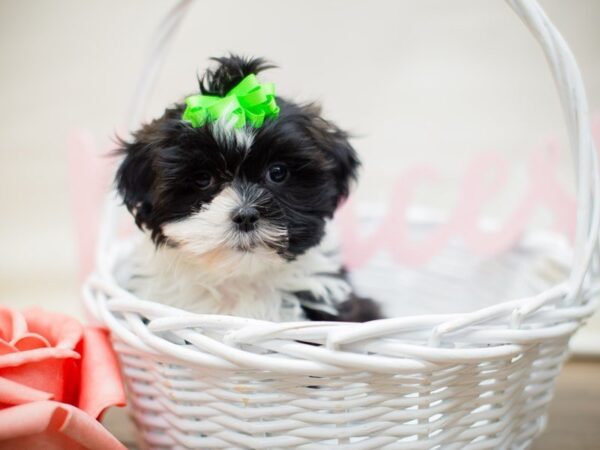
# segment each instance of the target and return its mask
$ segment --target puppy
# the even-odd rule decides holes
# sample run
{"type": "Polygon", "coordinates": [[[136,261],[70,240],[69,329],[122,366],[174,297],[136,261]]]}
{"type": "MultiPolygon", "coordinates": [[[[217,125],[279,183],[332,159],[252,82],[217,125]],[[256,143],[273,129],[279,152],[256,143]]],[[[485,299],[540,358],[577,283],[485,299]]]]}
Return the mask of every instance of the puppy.
{"type": "MultiPolygon", "coordinates": [[[[121,141],[119,153],[123,158],[116,175],[117,189],[139,228],[145,232],[128,264],[131,273],[125,286],[141,298],[166,304],[197,313],[224,314],[274,321],[311,320],[346,321],[367,321],[381,317],[376,302],[355,296],[347,279],[335,241],[331,237],[328,223],[340,203],[348,194],[350,184],[355,179],[359,161],[346,133],[320,116],[320,108],[312,104],[302,105],[276,96],[277,117],[268,117],[258,126],[235,124],[230,113],[197,127],[184,118],[186,106],[183,102],[167,109],[161,117],[143,126],[129,142],[121,141]]],[[[199,82],[201,95],[223,97],[248,76],[273,67],[260,58],[247,58],[232,55],[215,59],[217,67],[207,71],[199,82]]]]}

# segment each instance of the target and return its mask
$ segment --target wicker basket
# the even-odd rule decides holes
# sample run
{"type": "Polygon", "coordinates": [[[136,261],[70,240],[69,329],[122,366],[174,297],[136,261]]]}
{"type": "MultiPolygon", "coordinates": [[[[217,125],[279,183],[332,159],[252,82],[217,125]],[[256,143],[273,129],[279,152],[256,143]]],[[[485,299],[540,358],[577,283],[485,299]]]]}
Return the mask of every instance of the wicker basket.
{"type": "MultiPolygon", "coordinates": [[[[431,307],[432,314],[403,316],[362,324],[304,322],[298,323],[273,323],[218,315],[195,315],[134,297],[117,284],[120,268],[131,249],[131,242],[115,237],[120,212],[114,197],[110,197],[102,230],[96,272],[84,287],[86,307],[97,320],[109,328],[125,374],[132,414],[138,427],[141,447],[154,449],[213,448],[277,449],[282,448],[323,449],[333,447],[349,449],[479,449],[526,448],[543,429],[554,383],[566,355],[569,338],[596,307],[600,214],[598,165],[589,130],[586,100],[578,67],[563,39],[534,0],[507,0],[542,45],[553,73],[564,108],[570,140],[577,161],[578,207],[576,246],[569,250],[558,237],[542,233],[526,235],[513,249],[491,260],[478,259],[456,244],[421,270],[399,269],[383,257],[352,275],[362,291],[386,287],[374,297],[399,297],[431,307]],[[469,305],[469,311],[437,311],[441,299],[445,305],[469,305]]],[[[145,98],[167,44],[191,1],[182,0],[162,23],[137,99],[145,98]]],[[[416,232],[431,226],[429,219],[410,222],[416,232]]]]}

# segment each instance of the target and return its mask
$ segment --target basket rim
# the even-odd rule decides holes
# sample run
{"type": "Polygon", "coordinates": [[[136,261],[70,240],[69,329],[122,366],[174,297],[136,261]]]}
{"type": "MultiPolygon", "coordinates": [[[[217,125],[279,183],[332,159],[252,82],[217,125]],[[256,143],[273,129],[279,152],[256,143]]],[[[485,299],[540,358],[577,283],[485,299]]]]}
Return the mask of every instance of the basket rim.
{"type": "MultiPolygon", "coordinates": [[[[322,374],[344,373],[357,367],[374,372],[401,372],[433,369],[441,365],[478,362],[517,356],[536,343],[552,340],[566,340],[576,331],[584,318],[592,315],[598,305],[594,295],[600,292],[600,283],[585,283],[583,290],[576,290],[568,280],[552,286],[535,295],[500,301],[493,305],[463,313],[425,314],[386,318],[364,323],[299,321],[295,322],[275,322],[224,315],[192,313],[178,308],[139,298],[118,285],[114,273],[110,270],[92,274],[84,285],[84,301],[89,312],[113,333],[113,337],[140,351],[187,364],[230,370],[271,370],[277,372],[293,370],[299,373],[322,374]],[[277,358],[261,356],[243,347],[258,347],[278,354],[277,358]],[[164,333],[193,344],[194,349],[188,349],[163,337],[164,333]],[[402,357],[364,354],[381,352],[398,353],[402,357]],[[222,338],[207,337],[212,332],[222,332],[222,338]],[[568,297],[574,292],[579,292],[578,297],[568,297]],[[459,347],[451,348],[455,341],[460,343],[459,347]],[[199,358],[198,350],[206,353],[199,358]],[[287,353],[289,358],[280,358],[287,353]]],[[[546,231],[535,231],[524,234],[519,242],[520,248],[547,250],[549,245],[562,247],[564,243],[556,239],[560,234],[546,231]]],[[[123,252],[130,250],[133,239],[115,242],[109,255],[110,263],[104,268],[115,268],[123,252]]]]}

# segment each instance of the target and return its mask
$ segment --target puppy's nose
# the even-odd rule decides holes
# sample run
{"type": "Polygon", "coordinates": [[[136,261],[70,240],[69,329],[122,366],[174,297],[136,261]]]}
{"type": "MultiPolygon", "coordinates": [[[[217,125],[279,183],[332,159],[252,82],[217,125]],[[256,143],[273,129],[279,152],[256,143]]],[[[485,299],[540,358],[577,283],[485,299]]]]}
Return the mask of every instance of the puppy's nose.
{"type": "Polygon", "coordinates": [[[256,226],[256,224],[259,219],[260,215],[257,209],[251,206],[243,206],[233,213],[232,218],[233,222],[237,224],[238,228],[242,231],[247,232],[252,231],[256,226]]]}

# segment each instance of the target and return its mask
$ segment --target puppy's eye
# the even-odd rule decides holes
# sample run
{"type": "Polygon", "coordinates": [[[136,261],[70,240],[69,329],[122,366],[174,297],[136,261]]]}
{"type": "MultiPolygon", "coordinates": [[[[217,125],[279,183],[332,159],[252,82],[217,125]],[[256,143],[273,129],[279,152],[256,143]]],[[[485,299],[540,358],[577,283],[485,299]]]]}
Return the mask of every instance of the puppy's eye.
{"type": "Polygon", "coordinates": [[[202,171],[204,172],[201,172],[196,176],[195,181],[196,185],[201,189],[206,189],[212,186],[214,179],[212,175],[208,172],[206,171],[202,171]]]}
{"type": "Polygon", "coordinates": [[[283,182],[287,179],[289,173],[287,168],[282,164],[274,164],[268,169],[267,173],[267,177],[268,181],[273,182],[271,183],[279,184],[283,182]]]}

